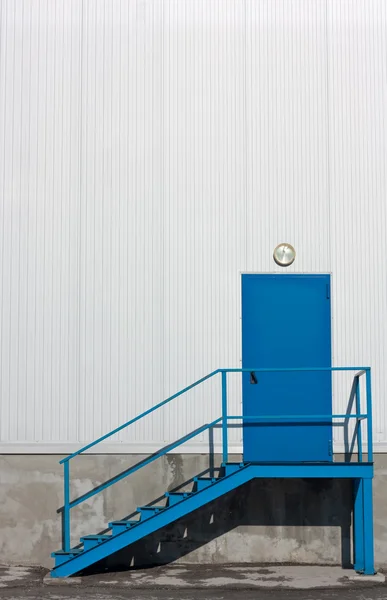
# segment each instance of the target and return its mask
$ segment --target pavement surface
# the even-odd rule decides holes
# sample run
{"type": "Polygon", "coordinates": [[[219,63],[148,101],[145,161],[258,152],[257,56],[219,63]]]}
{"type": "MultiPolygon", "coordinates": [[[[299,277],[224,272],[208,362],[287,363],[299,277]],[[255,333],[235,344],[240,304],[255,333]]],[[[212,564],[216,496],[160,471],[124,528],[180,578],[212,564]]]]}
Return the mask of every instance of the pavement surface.
{"type": "Polygon", "coordinates": [[[229,565],[182,565],[176,564],[145,569],[106,573],[102,574],[60,579],[52,579],[48,573],[44,580],[47,585],[84,586],[88,587],[93,586],[100,589],[116,587],[140,590],[169,589],[246,589],[281,588],[288,589],[345,588],[349,586],[384,583],[385,577],[379,574],[371,578],[358,575],[351,569],[343,569],[339,567],[311,566],[305,566],[229,565]]]}
{"type": "Polygon", "coordinates": [[[385,577],[379,577],[370,581],[362,579],[350,579],[353,572],[335,567],[246,566],[187,566],[176,565],[142,570],[137,570],[61,580],[47,579],[47,570],[24,567],[0,567],[0,600],[161,600],[340,600],[387,600],[387,585],[381,582],[385,577]]]}

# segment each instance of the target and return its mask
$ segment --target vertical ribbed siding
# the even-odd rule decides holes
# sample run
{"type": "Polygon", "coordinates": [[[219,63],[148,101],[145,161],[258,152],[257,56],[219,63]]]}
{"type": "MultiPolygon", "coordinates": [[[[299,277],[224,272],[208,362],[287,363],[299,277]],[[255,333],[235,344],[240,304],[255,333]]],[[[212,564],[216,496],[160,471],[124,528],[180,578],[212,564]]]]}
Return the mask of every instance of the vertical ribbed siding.
{"type": "Polygon", "coordinates": [[[79,97],[81,86],[79,63],[81,26],[81,10],[78,2],[13,2],[5,0],[1,5],[0,101],[1,279],[1,426],[1,441],[65,441],[76,439],[77,375],[78,284],[77,275],[79,228],[79,97]]]}
{"type": "Polygon", "coordinates": [[[245,269],[253,271],[281,271],[271,259],[272,250],[279,241],[291,241],[297,249],[298,259],[288,271],[330,271],[329,201],[327,151],[327,108],[326,77],[327,59],[325,27],[325,3],[320,1],[287,1],[277,2],[248,0],[246,20],[247,38],[246,94],[247,174],[246,230],[247,244],[245,269]]]}
{"type": "MultiPolygon", "coordinates": [[[[241,357],[240,328],[240,273],[280,271],[272,261],[272,250],[280,240],[294,243],[298,258],[289,271],[333,272],[334,364],[364,363],[373,365],[377,440],[387,442],[383,368],[386,356],[387,278],[384,267],[386,211],[386,9],[383,0],[163,0],[9,1],[1,1],[0,75],[1,373],[1,442],[44,442],[76,443],[92,439],[220,366],[239,366],[241,357]]],[[[217,380],[118,437],[135,449],[170,441],[220,414],[220,388],[217,380]]],[[[241,412],[238,376],[230,378],[230,406],[234,414],[241,412]]],[[[349,389],[335,382],[336,409],[345,409],[349,389]]],[[[238,445],[241,431],[234,429],[230,439],[238,445]]]]}
{"type": "MultiPolygon", "coordinates": [[[[387,442],[385,402],[387,387],[385,374],[387,334],[387,277],[384,261],[387,251],[386,227],[387,223],[386,185],[387,93],[387,12],[385,2],[377,0],[367,1],[328,0],[329,87],[331,204],[332,271],[334,275],[333,312],[334,316],[334,360],[336,364],[364,364],[373,366],[373,385],[375,413],[375,441],[387,442]]],[[[336,409],[348,400],[348,389],[337,385],[336,409]]]]}

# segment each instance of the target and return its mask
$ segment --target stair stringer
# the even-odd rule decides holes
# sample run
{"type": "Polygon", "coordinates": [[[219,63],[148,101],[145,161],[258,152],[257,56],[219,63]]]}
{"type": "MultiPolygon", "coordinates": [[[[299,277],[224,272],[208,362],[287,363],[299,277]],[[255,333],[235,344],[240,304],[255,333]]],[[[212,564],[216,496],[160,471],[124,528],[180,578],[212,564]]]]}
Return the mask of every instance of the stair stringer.
{"type": "Polygon", "coordinates": [[[257,476],[253,465],[246,465],[230,475],[221,478],[208,487],[191,495],[177,504],[167,507],[156,515],[138,523],[138,525],[112,537],[99,545],[78,554],[69,560],[55,567],[51,572],[51,577],[57,578],[71,576],[83,570],[99,561],[165,527],[211,502],[246,483],[257,476]]]}

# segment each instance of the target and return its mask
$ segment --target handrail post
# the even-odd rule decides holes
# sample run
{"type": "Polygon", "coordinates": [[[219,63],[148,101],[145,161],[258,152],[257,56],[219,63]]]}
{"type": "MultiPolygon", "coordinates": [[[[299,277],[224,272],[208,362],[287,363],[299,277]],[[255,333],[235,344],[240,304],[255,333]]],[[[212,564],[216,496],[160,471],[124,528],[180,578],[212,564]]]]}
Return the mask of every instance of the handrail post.
{"type": "Polygon", "coordinates": [[[223,458],[223,463],[226,463],[228,459],[228,430],[227,407],[227,372],[224,370],[222,370],[222,431],[222,436],[223,458]]]}
{"type": "MultiPolygon", "coordinates": [[[[357,439],[358,451],[358,462],[363,462],[362,449],[362,420],[357,417],[356,426],[357,439]]],[[[356,411],[357,415],[361,415],[361,409],[360,386],[360,377],[355,375],[356,379],[356,411]]]]}
{"type": "Polygon", "coordinates": [[[70,548],[70,497],[69,499],[70,494],[69,492],[70,484],[69,480],[70,476],[70,470],[69,461],[63,462],[64,468],[64,497],[63,520],[63,549],[65,552],[69,552],[70,548]]]}
{"type": "Polygon", "coordinates": [[[372,403],[371,380],[371,370],[368,366],[366,369],[366,381],[367,403],[367,456],[368,462],[373,462],[373,450],[372,417],[372,403]]]}

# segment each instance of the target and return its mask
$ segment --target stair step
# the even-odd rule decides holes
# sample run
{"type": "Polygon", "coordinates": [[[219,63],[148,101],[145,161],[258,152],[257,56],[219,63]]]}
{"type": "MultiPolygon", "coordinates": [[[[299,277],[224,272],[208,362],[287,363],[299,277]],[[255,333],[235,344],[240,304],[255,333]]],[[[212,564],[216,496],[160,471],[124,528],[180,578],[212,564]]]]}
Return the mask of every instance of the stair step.
{"type": "Polygon", "coordinates": [[[167,497],[168,501],[168,506],[171,506],[180,502],[192,495],[192,491],[191,493],[185,492],[168,492],[164,495],[167,497]]]}
{"type": "Polygon", "coordinates": [[[81,538],[81,542],[83,543],[84,549],[86,551],[91,549],[96,546],[97,546],[107,540],[112,538],[112,536],[110,535],[88,535],[90,536],[85,536],[81,538]]]}
{"type": "Polygon", "coordinates": [[[203,490],[212,485],[218,481],[216,478],[196,477],[194,479],[194,483],[195,491],[199,491],[203,490]]]}
{"type": "Polygon", "coordinates": [[[73,549],[67,552],[61,550],[51,553],[51,557],[55,559],[55,567],[56,567],[65,563],[83,552],[83,550],[81,549],[73,549]]]}
{"type": "Polygon", "coordinates": [[[112,536],[114,536],[126,531],[130,528],[135,526],[141,521],[137,520],[124,520],[120,521],[114,521],[109,523],[109,527],[112,531],[112,536]]]}
{"type": "Polygon", "coordinates": [[[141,506],[143,507],[138,507],[137,509],[141,514],[141,520],[145,520],[154,516],[167,508],[164,506],[141,506]]]}
{"type": "Polygon", "coordinates": [[[238,471],[243,467],[244,467],[244,463],[222,463],[222,468],[224,476],[227,476],[232,474],[238,471]]]}

